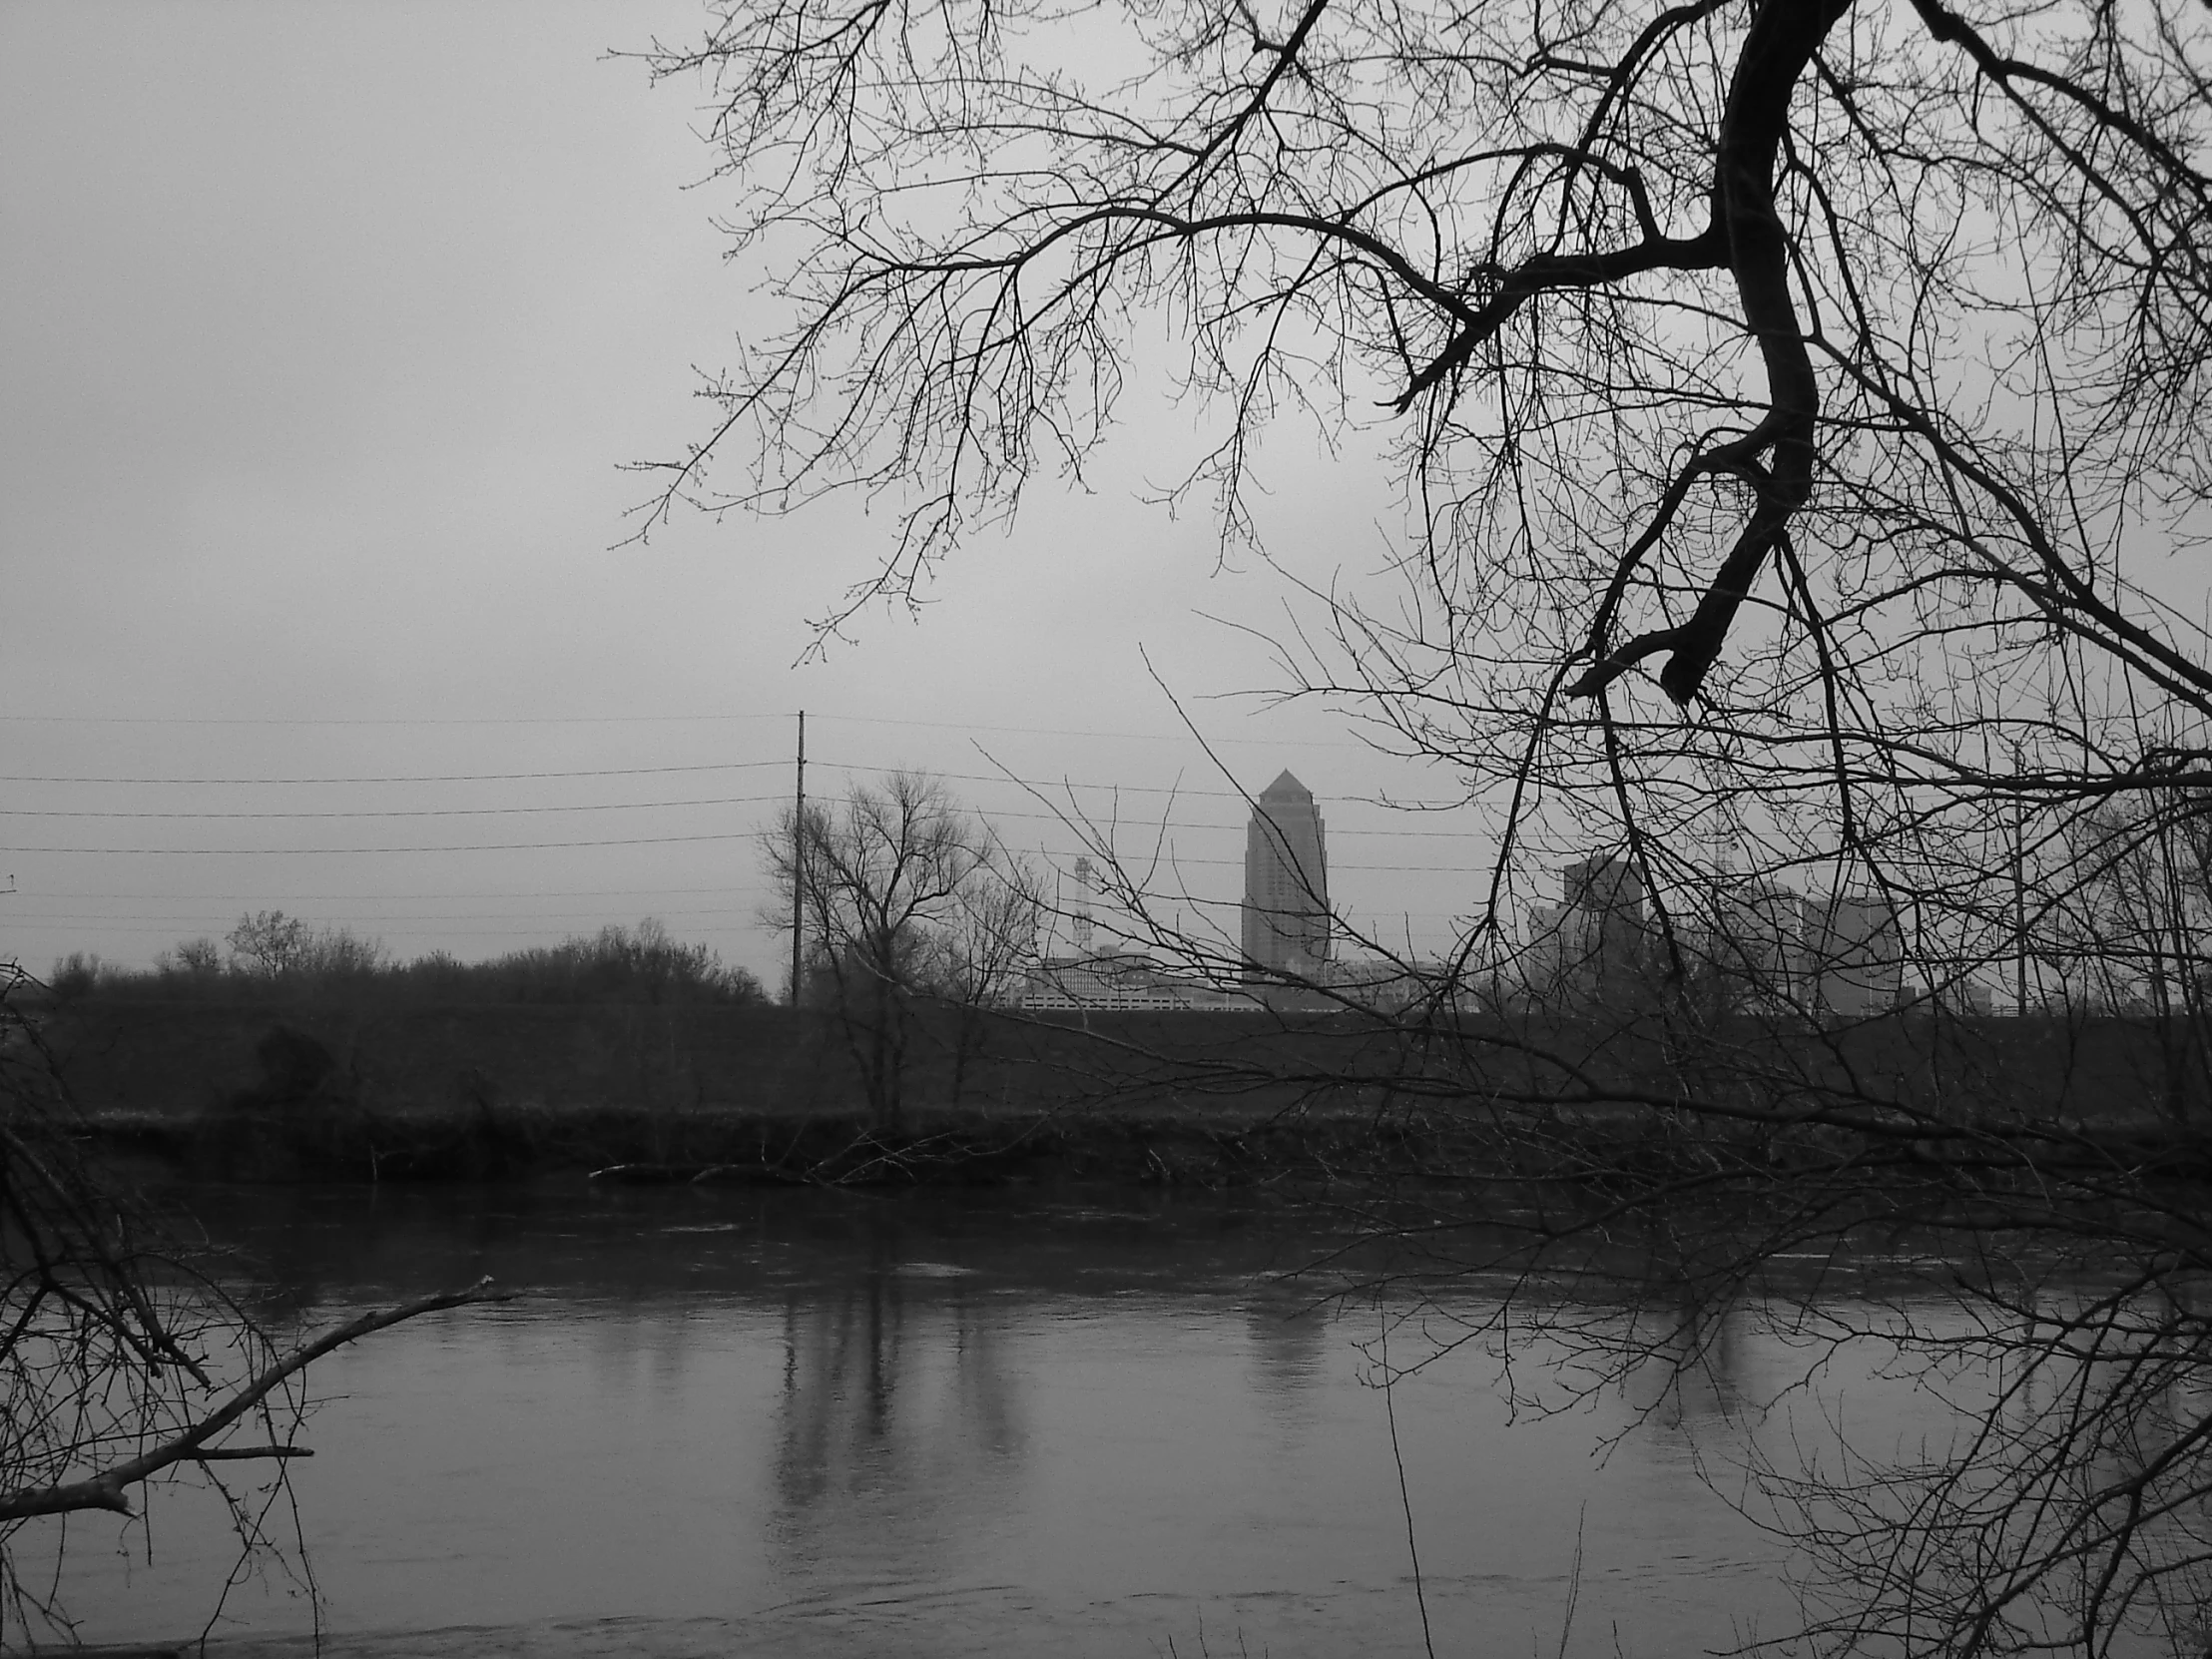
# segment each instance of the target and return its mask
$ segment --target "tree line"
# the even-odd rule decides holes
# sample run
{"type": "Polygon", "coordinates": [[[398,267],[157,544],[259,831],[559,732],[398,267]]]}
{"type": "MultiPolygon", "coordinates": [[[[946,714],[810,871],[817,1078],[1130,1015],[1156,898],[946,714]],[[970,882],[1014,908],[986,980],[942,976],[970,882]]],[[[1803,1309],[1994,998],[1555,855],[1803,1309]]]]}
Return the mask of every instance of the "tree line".
{"type": "Polygon", "coordinates": [[[340,926],[319,926],[276,908],[245,913],[223,939],[195,937],[161,953],[150,968],[122,966],[80,951],[56,961],[49,983],[51,996],[64,1005],[92,1000],[263,1003],[325,1001],[372,1003],[628,1003],[744,1006],[769,1000],[757,977],[742,966],[727,964],[707,944],[677,940],[660,919],[648,916],[634,925],[614,924],[552,944],[520,948],[481,961],[465,961],[442,949],[401,960],[379,940],[340,926]]]}

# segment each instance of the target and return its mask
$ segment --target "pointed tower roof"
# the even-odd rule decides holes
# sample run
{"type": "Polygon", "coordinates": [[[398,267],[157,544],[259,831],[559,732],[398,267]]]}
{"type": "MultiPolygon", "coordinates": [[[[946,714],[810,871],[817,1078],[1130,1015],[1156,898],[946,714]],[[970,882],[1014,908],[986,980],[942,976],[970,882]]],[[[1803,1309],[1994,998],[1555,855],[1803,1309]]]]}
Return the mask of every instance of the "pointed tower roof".
{"type": "Polygon", "coordinates": [[[1261,800],[1285,800],[1312,801],[1311,792],[1287,769],[1262,793],[1261,800]]]}

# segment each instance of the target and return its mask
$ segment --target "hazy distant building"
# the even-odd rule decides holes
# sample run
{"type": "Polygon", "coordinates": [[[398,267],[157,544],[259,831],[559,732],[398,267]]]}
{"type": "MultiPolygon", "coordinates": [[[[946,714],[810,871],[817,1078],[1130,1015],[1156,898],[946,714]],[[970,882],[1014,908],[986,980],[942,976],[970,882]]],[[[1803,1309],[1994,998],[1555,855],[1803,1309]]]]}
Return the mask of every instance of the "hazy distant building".
{"type": "Polygon", "coordinates": [[[1194,1007],[1196,988],[1166,972],[1149,956],[1111,949],[1067,957],[1047,957],[1034,964],[1012,987],[1008,1000],[1016,1007],[1034,1010],[1085,1009],[1118,1010],[1162,1010],[1194,1007]]]}
{"type": "Polygon", "coordinates": [[[1009,986],[1005,999],[1009,1006],[1036,1011],[1261,1011],[1262,1003],[1246,992],[1209,983],[1141,953],[1112,948],[1075,955],[1044,956],[1029,964],[1009,986]]]}
{"type": "MultiPolygon", "coordinates": [[[[1521,993],[1539,1005],[1632,1010],[1672,977],[1674,960],[1682,962],[1685,988],[1722,999],[1728,1008],[1782,1015],[1824,1013],[1855,1018],[1887,1013],[1901,1004],[1906,951],[1898,911],[1879,893],[1807,895],[1763,877],[1722,873],[1708,907],[1673,913],[1676,956],[1670,958],[1647,911],[1647,895],[1637,867],[1617,854],[1596,854],[1562,866],[1562,901],[1530,905],[1528,931],[1518,959],[1521,993]]],[[[1976,1008],[1971,986],[1949,993],[1956,1007],[1976,1008]]]]}
{"type": "Polygon", "coordinates": [[[1396,959],[1375,955],[1345,954],[1339,941],[1332,959],[1312,976],[1315,983],[1329,994],[1334,1004],[1395,1013],[1420,1003],[1439,1008],[1481,1007],[1480,976],[1470,973],[1465,962],[1449,959],[1396,959]]]}
{"type": "Polygon", "coordinates": [[[1258,798],[1248,829],[1242,925],[1243,952],[1249,977],[1308,976],[1331,955],[1331,925],[1324,823],[1310,792],[1287,770],[1258,798]]]}
{"type": "Polygon", "coordinates": [[[1733,994],[1730,1001],[1802,1008],[1811,988],[1806,964],[1811,929],[1807,897],[1789,887],[1750,875],[1732,879],[1724,869],[1718,888],[1710,932],[1699,941],[1706,966],[1733,994]]]}
{"type": "Polygon", "coordinates": [[[1527,941],[1517,955],[1517,976],[1522,992],[1539,1002],[1551,1001],[1566,985],[1566,906],[1535,901],[1528,906],[1527,941]]]}
{"type": "Polygon", "coordinates": [[[1583,912],[1597,925],[1630,926],[1640,933],[1644,914],[1644,891],[1642,879],[1634,863],[1619,854],[1596,854],[1563,866],[1561,876],[1565,908],[1583,912]]]}
{"type": "Polygon", "coordinates": [[[1642,877],[1633,863],[1618,854],[1599,854],[1569,864],[1562,869],[1563,904],[1559,922],[1561,959],[1570,989],[1604,999],[1643,988],[1646,951],[1646,903],[1642,877]]]}
{"type": "Polygon", "coordinates": [[[1520,953],[1519,973],[1524,993],[1540,1003],[1584,1004],[1611,999],[1626,1007],[1634,1006],[1647,981],[1648,958],[1645,895],[1640,874],[1629,860],[1612,853],[1577,860],[1561,869],[1562,902],[1531,904],[1527,941],[1520,953]]]}
{"type": "Polygon", "coordinates": [[[1887,897],[1879,895],[1837,895],[1817,904],[1808,971],[1814,976],[1819,1004],[1830,1013],[1859,1018],[1889,1011],[1899,1004],[1903,985],[1904,955],[1902,931],[1896,909],[1887,897]]]}

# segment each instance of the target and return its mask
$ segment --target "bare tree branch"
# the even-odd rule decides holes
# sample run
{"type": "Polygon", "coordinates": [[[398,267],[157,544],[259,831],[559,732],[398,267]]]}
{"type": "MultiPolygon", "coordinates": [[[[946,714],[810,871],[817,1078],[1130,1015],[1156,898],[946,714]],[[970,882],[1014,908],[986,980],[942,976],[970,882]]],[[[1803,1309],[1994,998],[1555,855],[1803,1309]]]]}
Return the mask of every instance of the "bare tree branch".
{"type": "Polygon", "coordinates": [[[93,1508],[132,1513],[127,1491],[178,1462],[306,1454],[289,1447],[229,1448],[209,1444],[256,1408],[284,1382],[320,1358],[369,1335],[431,1313],[464,1306],[511,1301],[514,1294],[492,1291],[488,1278],[467,1289],[425,1297],[390,1309],[366,1313],[304,1344],[240,1386],[225,1401],[181,1433],[154,1448],[118,1462],[85,1479],[42,1488],[0,1493],[0,1521],[93,1508]]]}

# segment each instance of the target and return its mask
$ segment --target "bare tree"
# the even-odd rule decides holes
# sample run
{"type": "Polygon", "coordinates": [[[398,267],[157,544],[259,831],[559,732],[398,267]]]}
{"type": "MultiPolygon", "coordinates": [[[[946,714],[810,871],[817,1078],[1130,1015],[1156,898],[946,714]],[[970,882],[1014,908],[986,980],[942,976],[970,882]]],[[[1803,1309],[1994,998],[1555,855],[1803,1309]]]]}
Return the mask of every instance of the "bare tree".
{"type": "Polygon", "coordinates": [[[918,1007],[948,1003],[958,1011],[954,1041],[955,1093],[978,1037],[975,1013],[999,998],[1012,971],[1033,946],[1038,906],[1034,877],[985,828],[958,809],[940,781],[901,771],[878,787],[856,786],[834,807],[812,804],[796,823],[792,814],[763,837],[763,853],[781,898],[768,916],[779,920],[793,913],[795,888],[807,929],[806,960],[860,1072],[874,1128],[883,1134],[901,1130],[907,1108],[906,1083],[918,1007]]]}
{"type": "MultiPolygon", "coordinates": [[[[720,418],[661,478],[645,527],[681,502],[786,509],[836,488],[909,491],[900,536],[827,624],[914,586],[966,530],[1010,511],[1039,470],[1078,470],[1107,434],[1162,318],[1178,376],[1216,416],[1184,478],[1245,539],[1259,438],[1289,411],[1333,437],[1372,429],[1396,458],[1401,522],[1385,581],[1308,589],[1315,623],[1287,642],[1292,694],[1332,699],[1489,818],[1498,855],[1399,1045],[1347,1079],[1454,1112],[1483,1201],[1535,1206],[1528,1233],[1554,1251],[1648,1226],[1701,1309],[1744,1297],[1778,1255],[1846,1249],[1872,1225],[1925,1228],[1931,1285],[1967,1322],[1887,1333],[1933,1366],[1966,1357],[2047,1382],[1988,1411],[1954,1457],[1809,1493],[1808,1525],[1854,1578],[1862,1630],[1952,1653],[2106,1644],[2135,1621],[2188,1641],[2204,1556],[2191,1530],[2212,1486],[2202,1369],[2212,1336],[2202,1102],[2182,1091],[2164,1129],[2035,1120],[2018,1103],[1869,1065],[1816,993],[1689,1008],[1724,844],[1742,881],[1787,886],[1827,915],[1872,914],[1937,1024],[2005,969],[2061,952],[2069,916],[2130,882],[2097,826],[2197,822],[2212,779],[2212,650],[2186,573],[2212,522],[2212,9],[2191,0],[1682,0],[1043,5],[1026,0],[724,0],[703,42],[652,59],[704,88],[738,250],[786,300],[790,325],[710,386],[720,418]],[[1647,998],[1612,1021],[1458,1023],[1469,976],[1512,972],[1546,865],[1597,851],[1634,870],[1647,998]],[[1726,1201],[1736,1221],[1680,1245],[1684,1213],[1726,1201]]],[[[1147,872],[1119,873],[1130,929],[1202,957],[1147,872]]],[[[1589,1351],[1627,1365],[1667,1347],[1606,1337],[1589,1351]]],[[[2159,962],[2193,954],[2164,909],[2159,962]]]]}
{"type": "Polygon", "coordinates": [[[269,909],[244,915],[226,937],[234,958],[246,971],[271,979],[279,977],[298,966],[312,939],[307,923],[278,909],[269,909]]]}
{"type": "Polygon", "coordinates": [[[228,964],[223,948],[214,939],[204,936],[180,942],[174,949],[159,952],[156,958],[156,972],[166,974],[173,973],[185,978],[205,981],[219,978],[225,971],[228,964]]]}
{"type": "Polygon", "coordinates": [[[141,1489],[185,1477],[211,1482],[224,1494],[245,1552],[275,1548],[271,1520],[288,1459],[312,1454],[297,1438],[306,1410],[302,1374],[313,1361],[380,1330],[437,1311],[502,1299],[485,1283],[375,1311],[290,1344],[264,1330],[226,1291],[214,1265],[178,1252],[164,1228],[85,1161],[81,1124],[25,1001],[31,984],[19,975],[0,983],[0,1616],[36,1637],[42,1624],[66,1633],[69,1618],[47,1586],[17,1575],[9,1546],[21,1528],[87,1509],[139,1513],[141,1489]],[[260,1492],[233,1488],[222,1472],[235,1463],[272,1471],[260,1492]]]}

